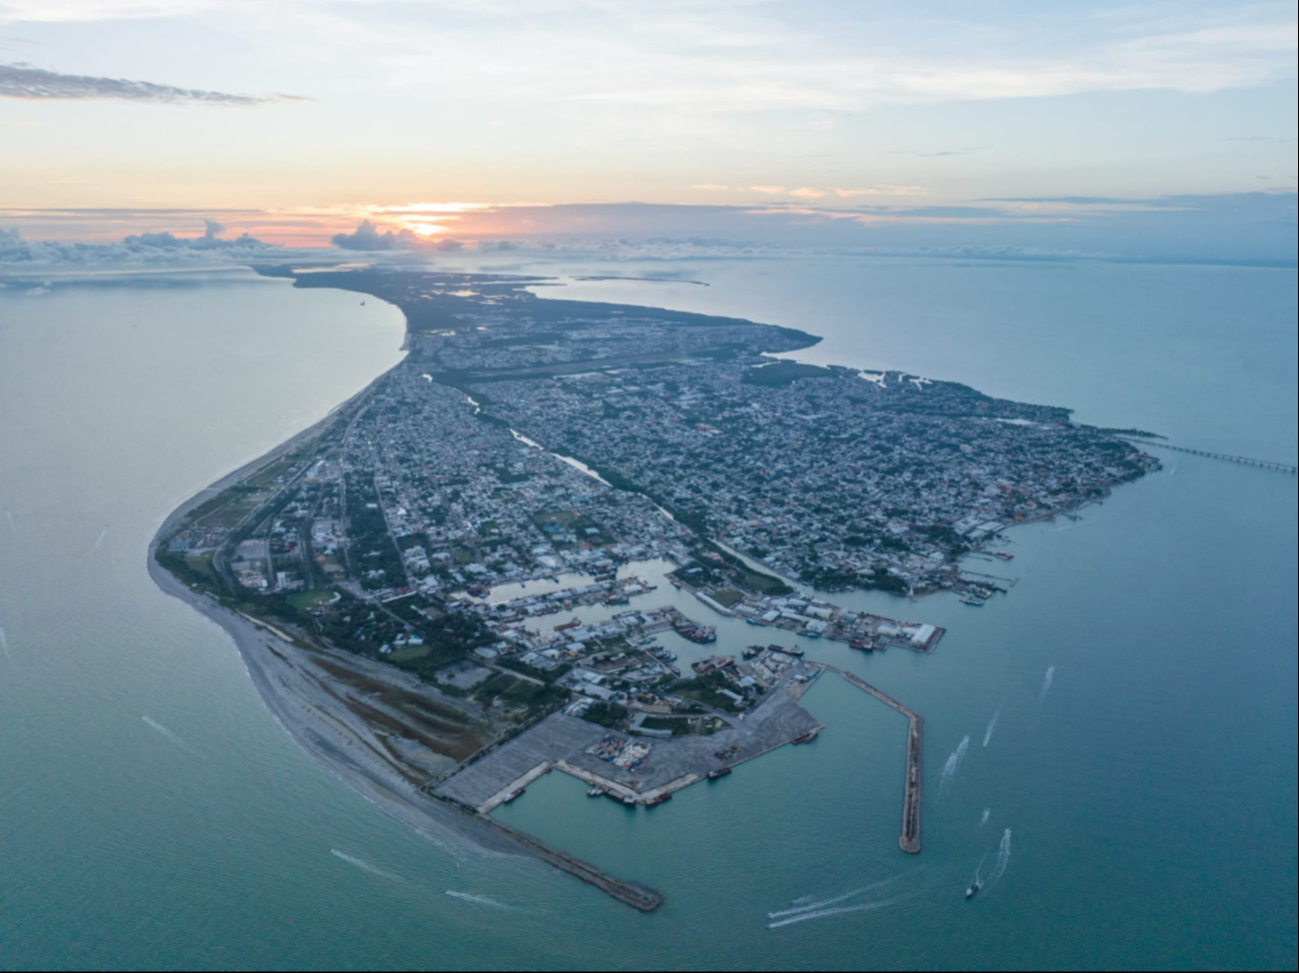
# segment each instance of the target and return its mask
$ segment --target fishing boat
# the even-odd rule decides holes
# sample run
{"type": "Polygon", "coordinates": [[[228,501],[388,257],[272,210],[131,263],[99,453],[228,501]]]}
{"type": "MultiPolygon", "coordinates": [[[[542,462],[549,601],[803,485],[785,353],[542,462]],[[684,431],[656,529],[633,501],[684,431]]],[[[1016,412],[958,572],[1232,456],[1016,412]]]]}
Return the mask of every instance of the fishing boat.
{"type": "Polygon", "coordinates": [[[709,781],[714,781],[732,773],[732,768],[728,767],[724,767],[709,771],[706,776],[709,781]]]}
{"type": "Polygon", "coordinates": [[[593,798],[604,796],[606,793],[604,789],[598,786],[593,786],[586,791],[588,797],[593,798]]]}
{"type": "Polygon", "coordinates": [[[965,893],[965,897],[967,900],[971,898],[979,891],[980,887],[979,883],[976,881],[971,884],[967,889],[965,893]]]}

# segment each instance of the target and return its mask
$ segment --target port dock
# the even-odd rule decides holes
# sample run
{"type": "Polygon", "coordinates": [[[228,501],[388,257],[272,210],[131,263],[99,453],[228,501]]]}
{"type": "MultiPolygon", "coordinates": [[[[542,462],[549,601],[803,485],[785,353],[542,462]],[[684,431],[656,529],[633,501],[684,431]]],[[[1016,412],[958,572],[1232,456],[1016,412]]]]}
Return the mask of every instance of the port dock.
{"type": "Polygon", "coordinates": [[[901,833],[898,840],[899,846],[905,853],[916,854],[921,851],[920,823],[923,718],[854,674],[836,667],[822,664],[825,669],[834,671],[854,686],[873,696],[907,717],[909,724],[906,764],[906,770],[901,833]]]}

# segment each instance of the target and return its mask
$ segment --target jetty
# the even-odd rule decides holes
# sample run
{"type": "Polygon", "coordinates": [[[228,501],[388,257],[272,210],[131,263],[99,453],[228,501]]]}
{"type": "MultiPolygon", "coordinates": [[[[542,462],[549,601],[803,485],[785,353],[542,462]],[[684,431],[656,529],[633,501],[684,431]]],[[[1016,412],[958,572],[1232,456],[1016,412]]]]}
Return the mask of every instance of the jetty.
{"type": "Polygon", "coordinates": [[[854,686],[873,696],[907,717],[909,723],[902,822],[902,828],[898,843],[902,851],[916,855],[921,850],[920,829],[922,746],[923,717],[914,712],[852,673],[829,665],[821,664],[827,669],[833,670],[854,686]]]}
{"type": "Polygon", "coordinates": [[[465,814],[479,826],[492,830],[542,861],[599,889],[616,900],[643,912],[655,912],[662,904],[662,896],[655,891],[631,882],[616,878],[575,856],[555,848],[528,834],[510,827],[486,814],[464,806],[459,802],[428,789],[424,792],[444,805],[465,814]]]}
{"type": "Polygon", "coordinates": [[[1269,469],[1296,475],[1297,469],[1295,465],[1288,464],[1272,461],[1179,446],[1139,437],[1126,436],[1121,437],[1140,444],[1208,458],[1269,469]]]}

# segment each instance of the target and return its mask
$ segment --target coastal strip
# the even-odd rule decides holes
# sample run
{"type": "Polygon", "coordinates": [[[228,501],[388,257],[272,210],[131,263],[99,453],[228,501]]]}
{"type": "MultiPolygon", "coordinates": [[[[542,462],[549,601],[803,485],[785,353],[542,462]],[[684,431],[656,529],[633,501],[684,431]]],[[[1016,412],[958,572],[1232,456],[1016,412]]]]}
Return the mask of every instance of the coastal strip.
{"type": "MultiPolygon", "coordinates": [[[[178,598],[231,635],[250,680],[273,718],[303,750],[359,794],[442,848],[456,838],[487,854],[528,855],[581,880],[639,911],[651,912],[660,907],[663,898],[654,891],[607,874],[584,861],[484,815],[424,791],[427,773],[400,761],[348,707],[319,663],[348,667],[371,677],[401,678],[403,674],[381,671],[380,664],[328,650],[308,648],[282,631],[225,606],[198,591],[192,590],[156,560],[157,547],[182,519],[206,500],[330,428],[344,410],[340,408],[298,435],[218,481],[181,504],[164,521],[150,543],[147,555],[147,573],[164,593],[178,598]]],[[[348,406],[361,402],[368,388],[344,404],[348,406]]]]}
{"type": "Polygon", "coordinates": [[[836,672],[851,684],[873,696],[907,717],[909,724],[902,822],[902,829],[898,842],[902,851],[915,855],[921,851],[920,827],[922,745],[923,718],[854,674],[830,665],[822,664],[825,668],[836,672]]]}

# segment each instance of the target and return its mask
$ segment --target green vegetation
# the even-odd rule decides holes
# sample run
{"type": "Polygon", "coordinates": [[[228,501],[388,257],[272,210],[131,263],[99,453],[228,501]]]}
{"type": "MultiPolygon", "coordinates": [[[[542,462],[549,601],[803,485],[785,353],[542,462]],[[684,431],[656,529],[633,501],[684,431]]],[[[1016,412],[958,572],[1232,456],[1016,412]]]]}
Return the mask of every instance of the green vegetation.
{"type": "Polygon", "coordinates": [[[707,705],[730,712],[738,712],[743,706],[718,690],[731,688],[725,676],[715,671],[705,675],[682,681],[674,687],[676,692],[683,697],[694,699],[707,705]]]}
{"type": "Polygon", "coordinates": [[[313,608],[319,608],[331,602],[334,597],[334,591],[325,589],[316,589],[307,591],[295,592],[288,595],[286,599],[291,606],[301,611],[306,611],[313,608]]]}
{"type": "Polygon", "coordinates": [[[835,374],[832,370],[812,365],[789,361],[778,361],[774,363],[756,366],[746,370],[741,380],[745,384],[769,386],[786,386],[799,379],[806,378],[824,378],[831,377],[835,374]]]}
{"type": "Polygon", "coordinates": [[[729,608],[741,602],[745,596],[744,593],[732,587],[722,587],[713,589],[710,596],[717,602],[724,607],[729,608]]]}
{"type": "Polygon", "coordinates": [[[589,708],[582,718],[588,721],[610,729],[620,723],[628,717],[628,710],[620,705],[596,700],[589,708]]]}
{"type": "Polygon", "coordinates": [[[393,650],[388,657],[391,662],[398,665],[424,658],[432,652],[432,648],[427,645],[407,645],[393,650]]]}

